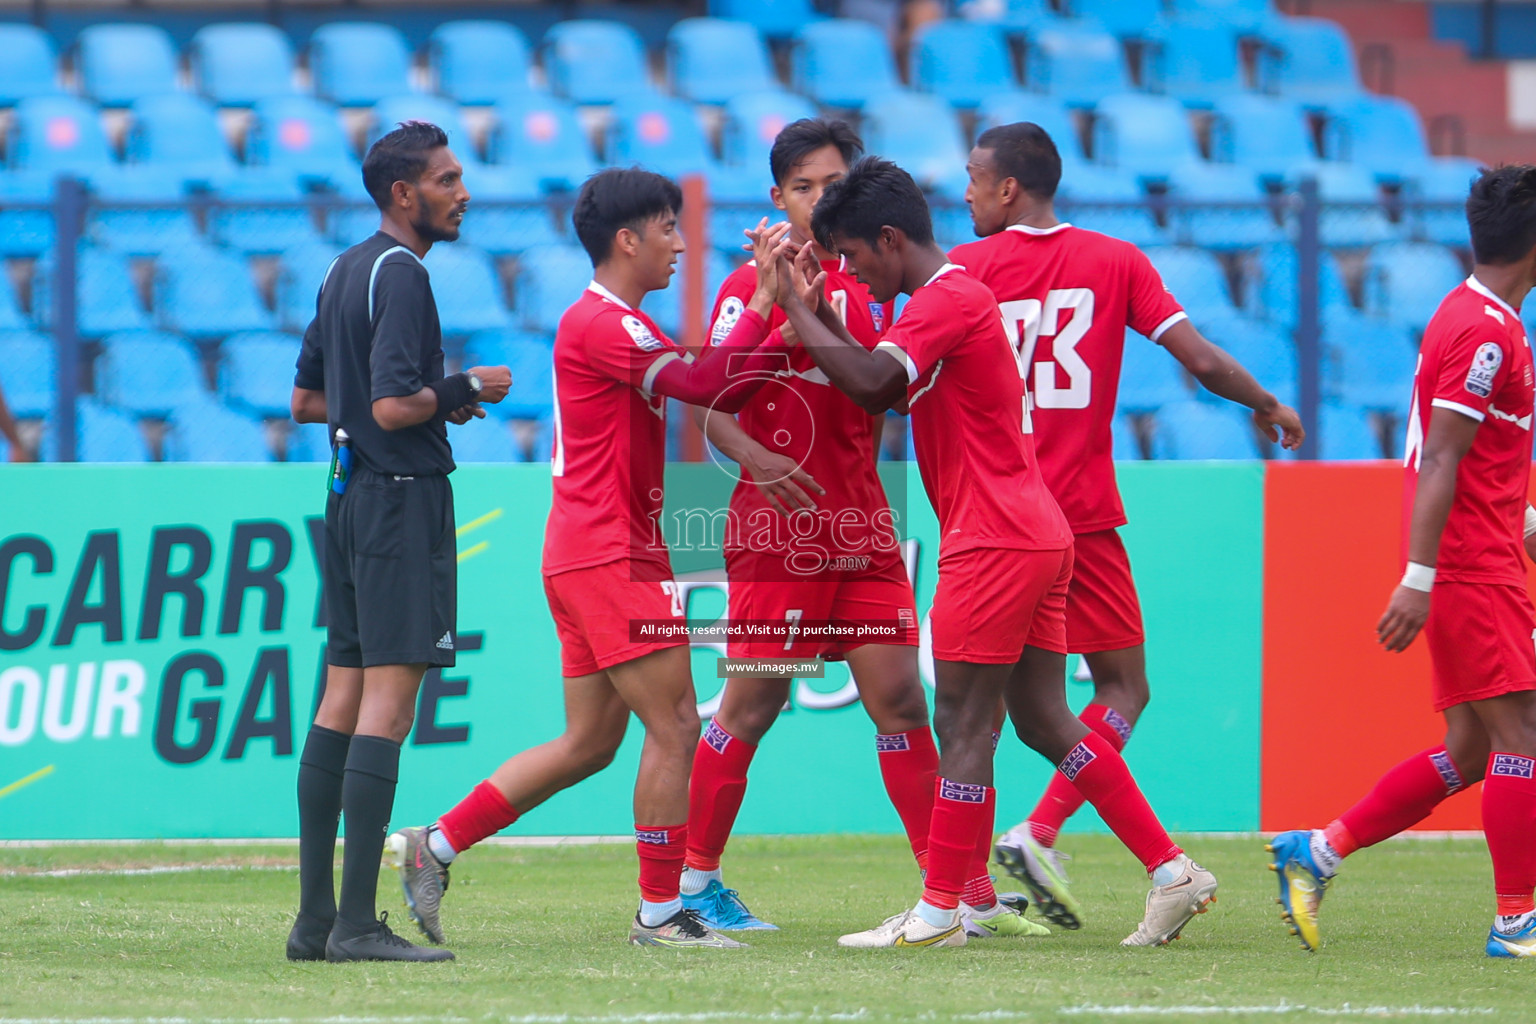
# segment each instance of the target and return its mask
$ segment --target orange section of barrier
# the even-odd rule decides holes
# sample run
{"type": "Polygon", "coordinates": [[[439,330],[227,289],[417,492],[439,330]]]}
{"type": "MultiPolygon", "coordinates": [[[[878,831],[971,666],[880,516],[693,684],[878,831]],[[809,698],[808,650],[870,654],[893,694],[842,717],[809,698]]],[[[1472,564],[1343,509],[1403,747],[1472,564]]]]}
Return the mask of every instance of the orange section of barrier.
{"type": "MultiPolygon", "coordinates": [[[[1263,730],[1261,828],[1266,831],[1323,826],[1366,792],[1384,771],[1407,756],[1439,742],[1443,732],[1441,718],[1430,710],[1430,661],[1422,637],[1402,654],[1388,654],[1375,643],[1375,626],[1401,573],[1402,469],[1394,464],[1270,464],[1266,484],[1263,730]]],[[[1479,786],[1444,802],[1417,827],[1424,830],[1480,829],[1479,786]]]]}

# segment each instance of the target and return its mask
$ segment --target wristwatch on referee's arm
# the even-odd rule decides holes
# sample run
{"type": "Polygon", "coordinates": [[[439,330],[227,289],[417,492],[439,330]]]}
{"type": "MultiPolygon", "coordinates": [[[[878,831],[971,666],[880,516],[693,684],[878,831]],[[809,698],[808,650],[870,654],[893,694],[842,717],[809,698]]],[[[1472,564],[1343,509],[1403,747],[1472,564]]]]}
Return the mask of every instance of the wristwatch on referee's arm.
{"type": "Polygon", "coordinates": [[[471,393],[471,402],[478,402],[482,393],[483,384],[479,376],[475,373],[466,371],[466,375],[471,393]]]}

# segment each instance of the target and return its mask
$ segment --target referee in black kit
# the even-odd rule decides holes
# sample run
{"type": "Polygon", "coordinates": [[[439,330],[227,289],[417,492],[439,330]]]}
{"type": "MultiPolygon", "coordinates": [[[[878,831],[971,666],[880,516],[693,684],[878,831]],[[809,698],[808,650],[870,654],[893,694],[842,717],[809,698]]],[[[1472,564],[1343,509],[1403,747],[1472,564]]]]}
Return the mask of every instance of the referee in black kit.
{"type": "Polygon", "coordinates": [[[445,425],[485,416],[480,403],[501,401],[512,383],[508,367],[474,367],[446,378],[439,318],[423,257],[435,242],[456,240],[470,198],[444,131],[433,124],[409,121],[373,144],[362,165],[363,183],[383,214],[379,232],[343,253],[328,267],[297,363],[291,411],[298,422],[327,422],[335,443],[345,433],[327,504],[323,588],[329,626],[325,691],[301,755],[298,782],[301,906],[286,945],[289,960],[451,960],[452,952],[413,944],[392,933],[374,907],[379,868],[395,793],[401,744],[411,728],[420,680],[428,667],[454,665],[456,555],[453,495],[447,476],[454,468],[445,425]],[[339,903],[334,892],[333,861],[339,816],[344,813],[347,824],[339,903]]]}

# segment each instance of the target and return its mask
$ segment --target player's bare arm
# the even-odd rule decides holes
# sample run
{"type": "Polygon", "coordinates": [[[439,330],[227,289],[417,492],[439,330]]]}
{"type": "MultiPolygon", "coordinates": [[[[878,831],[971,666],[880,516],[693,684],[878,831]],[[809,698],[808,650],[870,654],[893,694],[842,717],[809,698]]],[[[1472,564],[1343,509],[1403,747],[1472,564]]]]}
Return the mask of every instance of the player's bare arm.
{"type": "MultiPolygon", "coordinates": [[[[1470,448],[1480,423],[1472,417],[1442,408],[1431,418],[1419,470],[1410,527],[1409,550],[1410,574],[1414,566],[1428,567],[1431,582],[1442,535],[1454,498],[1458,466],[1470,448]]],[[[1429,613],[1430,595],[1426,582],[1423,590],[1408,585],[1407,575],[1396,588],[1377,626],[1378,641],[1389,651],[1400,652],[1406,649],[1422,629],[1429,613]]]]}
{"type": "Polygon", "coordinates": [[[1295,410],[1283,404],[1265,388],[1229,353],[1209,341],[1186,319],[1170,327],[1159,340],[1176,359],[1208,390],[1222,398],[1241,404],[1253,410],[1254,422],[1270,440],[1289,450],[1299,449],[1306,433],[1295,410]]]}
{"type": "Polygon", "coordinates": [[[740,425],[735,416],[713,409],[695,406],[693,410],[695,421],[711,443],[729,458],[738,463],[772,506],[787,516],[800,509],[815,510],[817,506],[810,492],[821,496],[826,490],[792,458],[772,451],[753,439],[740,425]]]}
{"type": "Polygon", "coordinates": [[[375,400],[372,404],[374,419],[383,429],[392,431],[428,422],[440,416],[456,423],[465,423],[472,413],[466,407],[481,403],[498,403],[506,397],[511,385],[510,369],[505,366],[476,366],[425,386],[411,395],[386,397],[375,400]],[[471,379],[478,380],[481,386],[477,394],[472,387],[471,379]]]}
{"type": "Polygon", "coordinates": [[[806,246],[796,258],[793,268],[786,262],[781,271],[786,283],[779,288],[779,303],[816,365],[860,407],[871,414],[882,413],[891,408],[903,397],[907,382],[905,368],[892,357],[867,350],[847,335],[831,329],[816,310],[829,305],[822,294],[826,276],[806,246]]]}
{"type": "Polygon", "coordinates": [[[291,397],[290,406],[292,418],[298,423],[322,423],[327,421],[327,412],[325,392],[321,390],[316,390],[294,387],[291,397]]]}

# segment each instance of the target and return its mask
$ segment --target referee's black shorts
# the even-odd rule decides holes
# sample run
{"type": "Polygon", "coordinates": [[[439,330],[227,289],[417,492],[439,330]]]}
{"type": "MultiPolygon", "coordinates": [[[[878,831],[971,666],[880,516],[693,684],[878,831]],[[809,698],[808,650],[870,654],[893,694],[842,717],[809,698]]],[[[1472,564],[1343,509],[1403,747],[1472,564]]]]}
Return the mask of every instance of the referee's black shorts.
{"type": "Polygon", "coordinates": [[[340,667],[416,664],[445,667],[455,665],[456,581],[456,543],[452,488],[446,475],[404,477],[381,474],[355,466],[344,495],[328,495],[323,589],[328,621],[327,662],[340,667]]]}

